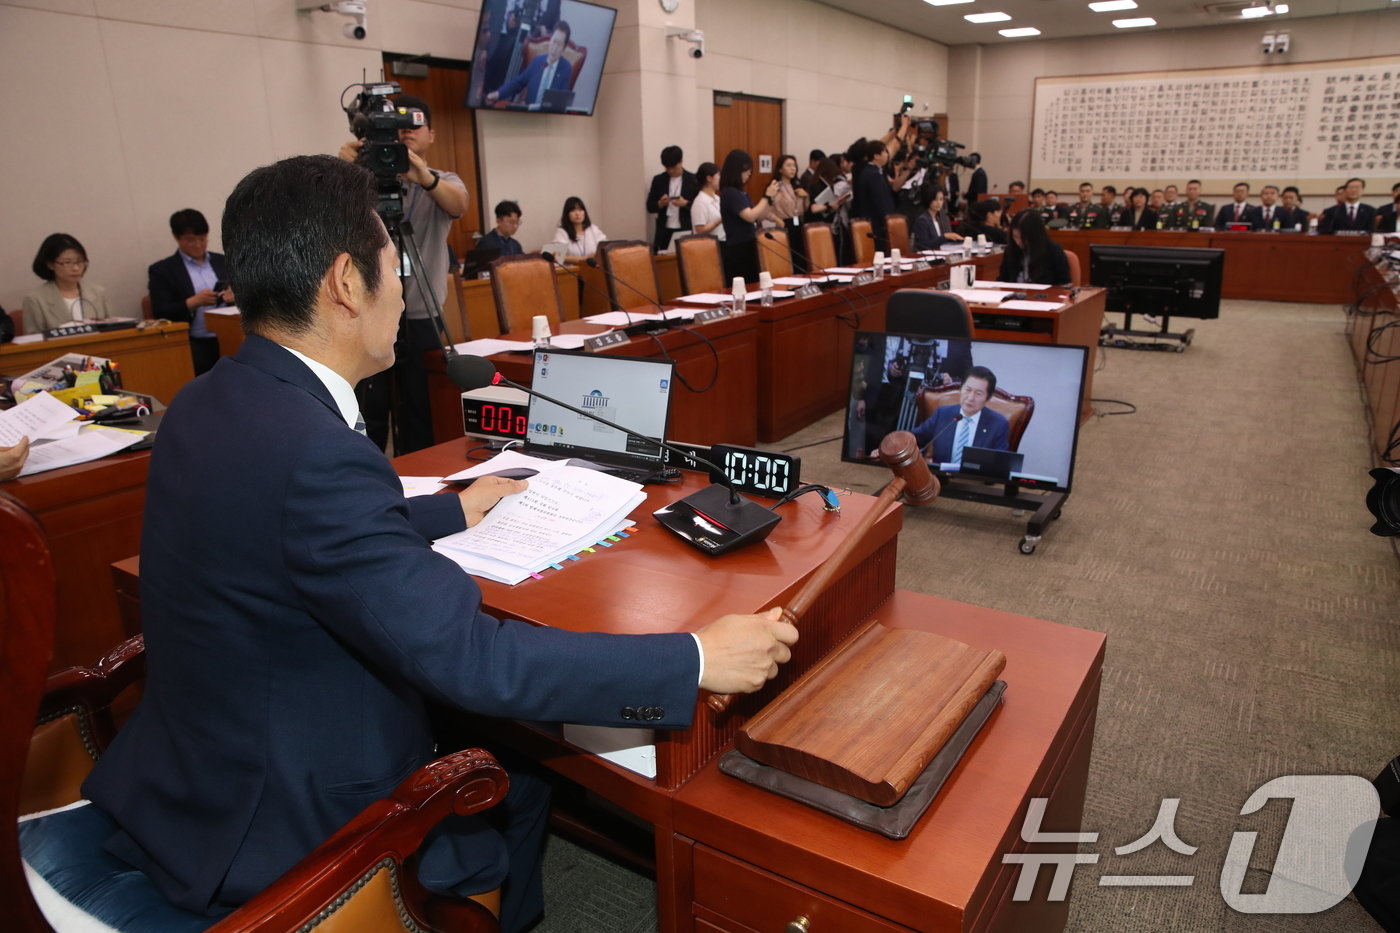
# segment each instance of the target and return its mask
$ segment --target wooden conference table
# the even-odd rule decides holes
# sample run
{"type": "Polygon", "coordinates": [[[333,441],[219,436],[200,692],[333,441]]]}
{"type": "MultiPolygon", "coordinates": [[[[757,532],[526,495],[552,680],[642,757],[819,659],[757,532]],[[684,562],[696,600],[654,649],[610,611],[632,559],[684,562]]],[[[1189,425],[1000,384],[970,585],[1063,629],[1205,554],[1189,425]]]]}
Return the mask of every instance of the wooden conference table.
{"type": "MultiPolygon", "coordinates": [[[[908,288],[934,288],[949,281],[947,265],[858,285],[839,286],[806,299],[780,299],[767,309],[751,303],[746,314],[687,327],[700,337],[676,329],[656,337],[636,337],[600,352],[631,356],[658,357],[666,353],[676,360],[678,372],[694,387],[715,381],[710,391],[700,394],[681,384],[672,391],[671,438],[701,444],[775,442],[842,408],[847,402],[852,341],[857,330],[879,331],[885,329],[885,302],[893,291],[908,288]]],[[[1104,311],[1104,293],[1098,289],[1083,289],[1073,298],[1063,289],[1044,293],[1068,301],[1064,308],[1052,311],[1005,311],[992,306],[973,305],[975,338],[1083,345],[1089,347],[1089,362],[1080,419],[1088,419],[1099,328],[1104,311]]],[[[435,441],[442,442],[461,436],[460,390],[447,379],[441,352],[426,353],[435,441]]],[[[489,358],[511,380],[528,385],[533,368],[530,353],[500,353],[489,358]]],[[[979,279],[995,278],[1001,259],[999,252],[973,257],[979,279]]],[[[561,333],[597,334],[611,329],[582,318],[561,323],[561,333]]],[[[505,334],[506,339],[528,341],[528,333],[505,334]]]]}
{"type": "Polygon", "coordinates": [[[68,353],[105,358],[120,363],[124,389],[151,395],[168,404],[180,388],[195,377],[188,340],[188,325],[183,323],[151,324],[143,328],[134,328],[30,342],[0,345],[0,372],[8,376],[22,375],[68,353]]]}
{"type": "Polygon", "coordinates": [[[1355,299],[1355,278],[1370,245],[1370,236],[1344,235],[1315,235],[1257,232],[1195,232],[1180,230],[1144,231],[1059,229],[1050,231],[1055,240],[1078,256],[1086,282],[1090,275],[1090,245],[1097,244],[1214,248],[1226,250],[1222,292],[1223,298],[1326,303],[1348,303],[1355,299]]]}

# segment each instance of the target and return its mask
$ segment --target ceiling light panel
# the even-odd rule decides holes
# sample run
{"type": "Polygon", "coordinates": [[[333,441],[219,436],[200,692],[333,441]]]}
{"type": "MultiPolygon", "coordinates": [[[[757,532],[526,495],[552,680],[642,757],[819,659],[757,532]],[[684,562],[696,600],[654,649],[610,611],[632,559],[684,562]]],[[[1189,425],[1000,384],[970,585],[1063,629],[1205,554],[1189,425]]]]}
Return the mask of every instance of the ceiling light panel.
{"type": "Polygon", "coordinates": [[[1089,8],[1096,12],[1112,12],[1136,9],[1138,5],[1134,0],[1101,0],[1101,2],[1092,2],[1088,4],[1089,8]]]}
{"type": "Polygon", "coordinates": [[[987,13],[970,14],[963,17],[966,21],[974,23],[987,23],[1005,21],[1013,19],[1009,14],[1002,12],[989,12],[987,13]]]}
{"type": "Polygon", "coordinates": [[[1041,34],[1039,29],[1032,27],[1020,27],[1018,28],[1002,29],[997,32],[1004,37],[1011,38],[1033,36],[1041,34]]]}
{"type": "Polygon", "coordinates": [[[1112,21],[1115,27],[1123,29],[1137,28],[1153,26],[1157,25],[1156,20],[1150,17],[1142,17],[1138,18],[1117,19],[1112,21]]]}

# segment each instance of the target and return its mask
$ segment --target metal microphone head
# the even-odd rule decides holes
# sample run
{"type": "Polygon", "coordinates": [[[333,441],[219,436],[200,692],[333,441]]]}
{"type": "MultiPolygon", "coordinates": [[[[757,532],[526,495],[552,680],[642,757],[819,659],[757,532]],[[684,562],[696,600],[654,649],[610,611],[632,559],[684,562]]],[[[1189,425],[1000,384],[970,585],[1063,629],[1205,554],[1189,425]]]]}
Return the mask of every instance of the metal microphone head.
{"type": "Polygon", "coordinates": [[[867,231],[865,235],[869,238],[871,239],[875,239],[873,232],[869,231],[867,231]]]}
{"type": "Polygon", "coordinates": [[[600,265],[596,257],[588,257],[584,262],[590,267],[595,268],[599,268],[600,265]]]}
{"type": "Polygon", "coordinates": [[[542,251],[540,254],[543,259],[552,263],[556,263],[556,257],[552,252],[548,251],[542,251]]]}
{"type": "Polygon", "coordinates": [[[763,234],[764,237],[769,240],[774,240],[776,239],[771,231],[765,231],[763,234]]]}
{"type": "Polygon", "coordinates": [[[494,378],[497,374],[494,365],[483,357],[468,355],[458,355],[447,362],[447,374],[453,383],[465,392],[493,384],[494,378]]]}

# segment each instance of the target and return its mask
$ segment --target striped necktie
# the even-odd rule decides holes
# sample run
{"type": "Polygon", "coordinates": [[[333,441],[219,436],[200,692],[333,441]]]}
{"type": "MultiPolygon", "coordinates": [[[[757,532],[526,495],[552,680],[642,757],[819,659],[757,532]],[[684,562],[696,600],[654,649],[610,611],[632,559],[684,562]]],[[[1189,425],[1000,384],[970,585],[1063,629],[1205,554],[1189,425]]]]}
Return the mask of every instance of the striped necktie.
{"type": "Polygon", "coordinates": [[[963,451],[971,439],[971,420],[964,416],[960,422],[956,434],[952,454],[952,462],[961,463],[963,451]]]}
{"type": "Polygon", "coordinates": [[[359,434],[367,437],[367,433],[366,424],[361,416],[357,412],[356,421],[353,429],[359,434]]]}

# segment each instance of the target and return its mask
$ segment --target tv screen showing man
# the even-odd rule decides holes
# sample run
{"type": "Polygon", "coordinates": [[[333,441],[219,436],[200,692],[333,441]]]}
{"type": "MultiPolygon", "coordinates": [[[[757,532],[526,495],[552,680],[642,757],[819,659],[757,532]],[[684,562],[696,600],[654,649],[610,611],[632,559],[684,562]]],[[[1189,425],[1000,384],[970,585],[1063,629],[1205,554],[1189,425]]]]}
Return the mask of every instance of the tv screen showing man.
{"type": "Polygon", "coordinates": [[[1009,451],[1009,422],[1004,416],[988,408],[987,403],[996,389],[996,375],[985,366],[972,366],[962,383],[957,402],[941,406],[914,428],[913,433],[920,448],[931,448],[929,458],[933,463],[953,468],[961,465],[965,449],[969,447],[999,451],[1009,451]]]}

